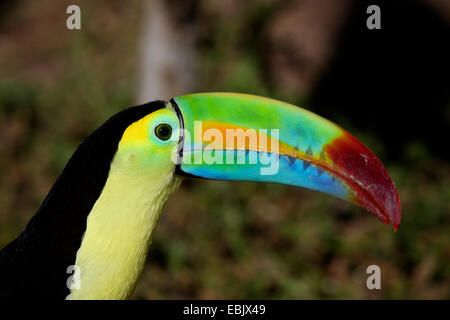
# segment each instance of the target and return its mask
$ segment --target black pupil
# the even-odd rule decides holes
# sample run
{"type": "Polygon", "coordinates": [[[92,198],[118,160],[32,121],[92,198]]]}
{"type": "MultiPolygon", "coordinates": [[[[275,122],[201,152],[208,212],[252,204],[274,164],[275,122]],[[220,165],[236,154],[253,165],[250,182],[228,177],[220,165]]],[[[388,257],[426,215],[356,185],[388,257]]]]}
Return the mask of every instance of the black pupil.
{"type": "Polygon", "coordinates": [[[167,140],[171,137],[172,131],[172,129],[170,125],[168,124],[159,124],[155,129],[155,133],[158,138],[165,141],[166,140],[167,140]]]}

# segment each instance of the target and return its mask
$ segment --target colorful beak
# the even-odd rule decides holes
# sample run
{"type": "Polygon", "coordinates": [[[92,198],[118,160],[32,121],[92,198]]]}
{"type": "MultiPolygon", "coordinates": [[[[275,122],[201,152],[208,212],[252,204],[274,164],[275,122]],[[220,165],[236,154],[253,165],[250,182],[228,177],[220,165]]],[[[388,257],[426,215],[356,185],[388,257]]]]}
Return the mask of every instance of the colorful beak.
{"type": "Polygon", "coordinates": [[[401,218],[401,212],[398,194],[394,184],[383,165],[372,152],[354,137],[334,123],[304,109],[276,100],[250,95],[226,93],[206,93],[181,96],[172,99],[171,103],[178,115],[183,129],[180,138],[176,173],[183,175],[220,180],[243,180],[279,183],[312,189],[344,199],[365,208],[385,224],[392,222],[394,229],[398,228],[401,218]]]}

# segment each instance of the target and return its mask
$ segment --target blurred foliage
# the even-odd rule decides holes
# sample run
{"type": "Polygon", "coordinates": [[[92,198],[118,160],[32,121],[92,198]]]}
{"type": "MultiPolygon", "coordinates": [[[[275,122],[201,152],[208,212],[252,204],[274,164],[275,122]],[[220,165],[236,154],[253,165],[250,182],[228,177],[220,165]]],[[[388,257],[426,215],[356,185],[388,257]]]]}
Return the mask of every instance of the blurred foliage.
{"type": "MultiPolygon", "coordinates": [[[[422,141],[413,141],[402,147],[402,161],[391,161],[375,132],[355,132],[342,113],[334,121],[342,123],[380,156],[398,187],[403,209],[403,221],[397,232],[381,224],[365,211],[352,205],[319,193],[279,185],[187,180],[170,199],[164,210],[150,250],[148,262],[134,297],[143,299],[210,298],[260,299],[264,298],[287,299],[357,299],[366,298],[413,299],[450,298],[450,175],[448,162],[433,155],[422,141]],[[369,291],[366,287],[366,267],[373,264],[380,265],[382,272],[382,290],[369,291]]],[[[38,207],[75,148],[86,135],[117,111],[132,105],[135,94],[136,54],[141,4],[132,7],[120,1],[80,1],[85,13],[82,32],[71,32],[54,24],[64,25],[66,1],[54,6],[46,5],[39,6],[32,2],[14,8],[10,15],[2,14],[0,24],[6,49],[0,51],[0,246],[5,245],[19,233],[38,207]]],[[[270,6],[262,1],[232,19],[228,16],[211,16],[207,22],[198,48],[201,64],[198,87],[203,91],[239,91],[269,96],[300,104],[308,99],[273,85],[264,73],[265,67],[256,39],[261,35],[266,17],[270,14],[270,6]]]]}

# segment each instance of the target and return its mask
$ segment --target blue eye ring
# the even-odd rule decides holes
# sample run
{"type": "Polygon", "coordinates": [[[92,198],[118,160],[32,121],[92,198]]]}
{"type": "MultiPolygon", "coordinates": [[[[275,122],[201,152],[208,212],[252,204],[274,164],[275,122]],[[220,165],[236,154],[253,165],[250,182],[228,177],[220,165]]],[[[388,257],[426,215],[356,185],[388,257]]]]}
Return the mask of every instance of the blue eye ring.
{"type": "Polygon", "coordinates": [[[170,139],[172,135],[172,130],[173,132],[171,125],[167,123],[161,123],[157,125],[154,130],[155,135],[158,139],[162,141],[166,141],[170,139]]]}

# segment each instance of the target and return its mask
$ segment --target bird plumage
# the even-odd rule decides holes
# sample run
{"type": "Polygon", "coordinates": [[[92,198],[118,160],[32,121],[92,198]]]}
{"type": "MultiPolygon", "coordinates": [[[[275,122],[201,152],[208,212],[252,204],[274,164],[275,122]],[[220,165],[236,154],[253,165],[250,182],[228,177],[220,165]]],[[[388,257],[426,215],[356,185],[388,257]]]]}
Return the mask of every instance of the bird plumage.
{"type": "Polygon", "coordinates": [[[108,177],[111,161],[116,151],[121,137],[128,126],[148,114],[165,107],[165,101],[155,101],[127,109],[113,116],[86,138],[75,151],[38,210],[29,222],[25,229],[19,236],[0,251],[0,299],[11,298],[58,298],[63,299],[70,293],[66,283],[68,277],[67,266],[75,264],[76,254],[81,244],[82,237],[85,231],[87,218],[91,210],[101,193],[108,177]]]}

